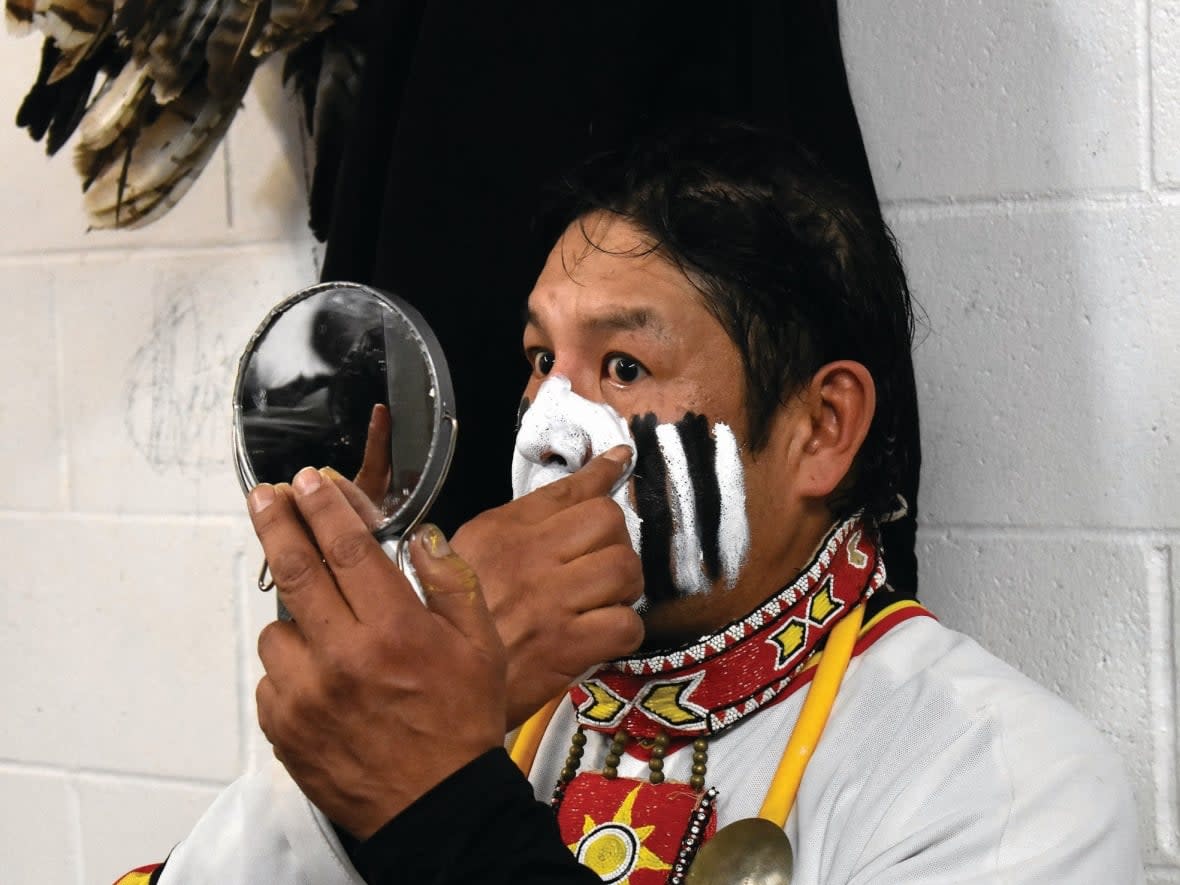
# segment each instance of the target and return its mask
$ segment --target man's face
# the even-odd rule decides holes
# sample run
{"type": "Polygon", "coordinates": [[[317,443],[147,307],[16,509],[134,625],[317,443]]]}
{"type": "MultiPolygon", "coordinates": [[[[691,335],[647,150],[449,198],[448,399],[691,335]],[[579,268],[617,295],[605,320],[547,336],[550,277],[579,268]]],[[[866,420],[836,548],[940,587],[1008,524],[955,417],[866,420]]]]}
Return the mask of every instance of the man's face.
{"type": "MultiPolygon", "coordinates": [[[[523,349],[533,369],[524,396],[529,403],[556,395],[570,397],[569,422],[598,423],[609,435],[609,410],[595,410],[591,404],[606,404],[635,429],[635,418],[658,435],[676,431],[691,453],[693,433],[711,438],[706,447],[733,451],[732,470],[720,455],[706,467],[696,466],[685,474],[698,482],[709,469],[723,474],[721,484],[737,475],[748,533],[748,550],[727,551],[740,567],[736,582],[720,576],[697,592],[651,594],[644,616],[650,645],[687,640],[745,613],[795,576],[810,548],[799,553],[794,523],[801,502],[791,492],[792,453],[802,405],[793,400],[773,419],[769,444],[754,457],[747,448],[743,366],[736,347],[683,273],[660,255],[650,252],[650,242],[631,224],[608,215],[593,215],[571,226],[554,247],[530,297],[523,349]]],[[[719,544],[732,543],[740,534],[721,525],[719,544]]],[[[644,450],[640,448],[635,487],[641,486],[644,450]]]]}

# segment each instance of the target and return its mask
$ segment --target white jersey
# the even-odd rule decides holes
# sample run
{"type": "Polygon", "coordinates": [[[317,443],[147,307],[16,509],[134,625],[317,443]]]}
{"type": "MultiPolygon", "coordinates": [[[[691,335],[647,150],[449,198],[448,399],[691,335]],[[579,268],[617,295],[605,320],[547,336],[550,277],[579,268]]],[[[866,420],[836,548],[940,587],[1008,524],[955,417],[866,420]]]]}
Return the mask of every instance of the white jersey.
{"type": "MultiPolygon", "coordinates": [[[[1145,880],[1136,836],[1135,807],[1121,761],[1097,731],[1067,704],[962,636],[927,617],[914,617],[897,624],[851,662],[820,744],[806,770],[786,830],[795,852],[794,885],[913,885],[961,883],[1137,885],[1145,880]]],[[[276,763],[266,771],[243,778],[227,789],[168,860],[161,883],[305,883],[317,885],[363,885],[330,826],[276,763]]],[[[710,739],[707,784],[717,788],[718,826],[757,814],[807,692],[800,691],[710,739]]],[[[531,777],[538,799],[548,801],[576,725],[569,705],[564,705],[547,729],[531,777]]],[[[692,750],[668,754],[664,768],[667,778],[688,781],[692,750]]],[[[625,756],[619,776],[646,778],[647,762],[625,756]]],[[[600,758],[605,737],[589,734],[585,760],[600,758]]]]}

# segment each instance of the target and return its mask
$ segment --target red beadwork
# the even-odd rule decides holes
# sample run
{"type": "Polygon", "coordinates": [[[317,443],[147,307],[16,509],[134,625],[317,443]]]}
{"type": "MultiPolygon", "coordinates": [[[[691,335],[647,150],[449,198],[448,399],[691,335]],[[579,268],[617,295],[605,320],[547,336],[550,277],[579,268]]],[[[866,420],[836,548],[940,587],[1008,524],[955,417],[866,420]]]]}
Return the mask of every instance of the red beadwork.
{"type": "Polygon", "coordinates": [[[833,531],[801,577],[748,616],[695,643],[691,648],[608,664],[570,691],[580,726],[607,733],[625,729],[633,738],[648,739],[663,731],[671,736],[674,746],[679,740],[718,732],[759,709],[783,699],[805,683],[801,671],[812,652],[839,620],[884,583],[885,572],[876,544],[857,518],[852,518],[833,531]]]}
{"type": "Polygon", "coordinates": [[[658,785],[628,778],[607,779],[595,773],[581,773],[565,786],[562,798],[557,802],[559,826],[563,839],[579,859],[609,882],[627,881],[629,885],[661,885],[673,881],[678,867],[683,875],[700,845],[716,831],[715,790],[698,793],[682,783],[666,782],[658,785]]]}

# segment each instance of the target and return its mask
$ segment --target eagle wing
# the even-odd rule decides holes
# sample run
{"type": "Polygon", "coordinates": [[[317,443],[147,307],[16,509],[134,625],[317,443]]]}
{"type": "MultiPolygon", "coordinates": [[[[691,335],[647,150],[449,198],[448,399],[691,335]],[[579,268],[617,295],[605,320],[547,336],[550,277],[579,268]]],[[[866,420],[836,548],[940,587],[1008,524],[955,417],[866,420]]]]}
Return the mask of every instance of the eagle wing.
{"type": "Polygon", "coordinates": [[[318,142],[323,136],[313,124],[318,119],[349,119],[363,58],[358,47],[347,47],[348,72],[332,59],[342,51],[330,32],[339,17],[355,10],[357,0],[6,0],[6,19],[11,33],[39,32],[45,36],[37,78],[17,113],[17,122],[54,154],[75,134],[75,166],[82,180],[84,206],[94,228],[136,228],[158,219],[180,200],[203,170],[237,113],[259,61],[275,52],[291,53],[287,67],[309,103],[308,123],[318,142]],[[291,72],[291,61],[311,68],[311,73],[291,72]],[[333,112],[317,98],[343,103],[333,112]]]}

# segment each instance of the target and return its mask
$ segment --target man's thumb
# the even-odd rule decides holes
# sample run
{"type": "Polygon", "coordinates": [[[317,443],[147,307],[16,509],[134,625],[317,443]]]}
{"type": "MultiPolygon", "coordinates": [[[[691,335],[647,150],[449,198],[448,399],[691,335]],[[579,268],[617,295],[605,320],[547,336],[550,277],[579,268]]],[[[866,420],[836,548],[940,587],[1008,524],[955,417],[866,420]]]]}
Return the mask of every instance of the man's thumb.
{"type": "Polygon", "coordinates": [[[447,620],[466,637],[475,641],[494,631],[476,573],[450,546],[443,532],[433,524],[424,524],[415,531],[410,543],[410,554],[414,569],[423,588],[427,606],[447,620]]]}

